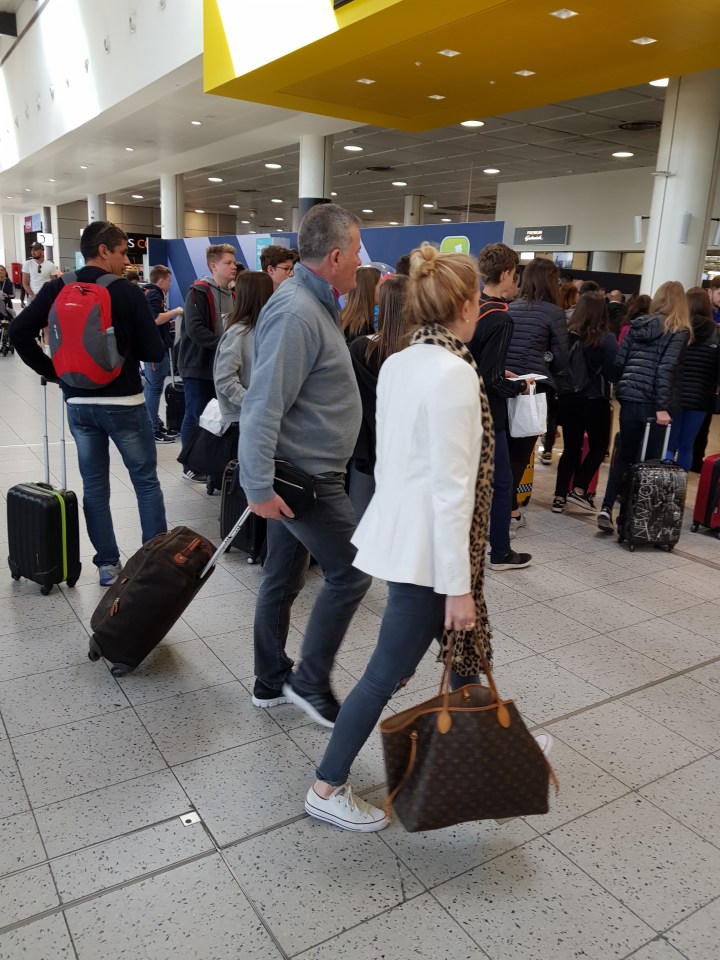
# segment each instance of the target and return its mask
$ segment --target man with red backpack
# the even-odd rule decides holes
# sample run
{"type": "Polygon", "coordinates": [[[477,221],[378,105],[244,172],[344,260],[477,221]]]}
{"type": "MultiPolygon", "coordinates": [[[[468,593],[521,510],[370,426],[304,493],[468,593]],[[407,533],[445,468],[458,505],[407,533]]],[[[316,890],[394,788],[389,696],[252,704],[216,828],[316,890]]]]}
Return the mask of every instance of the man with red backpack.
{"type": "Polygon", "coordinates": [[[163,360],[165,348],[142,290],[122,277],[128,264],[128,236],[111,222],[94,221],[83,231],[80,247],[87,266],[44,285],[35,298],[10,326],[10,338],[23,361],[40,375],[59,384],[65,396],[69,427],[75,440],[83,486],[83,506],[89,537],[96,551],[93,561],[98,568],[101,586],[113,584],[120,573],[120,552],[116,541],[110,509],[110,478],[109,439],[118,447],[134,487],[140,515],[143,543],[167,530],[164,502],[157,474],[157,457],[153,430],[145,403],[138,362],[163,360]],[[36,339],[39,333],[49,327],[51,357],[45,354],[36,339]]]}

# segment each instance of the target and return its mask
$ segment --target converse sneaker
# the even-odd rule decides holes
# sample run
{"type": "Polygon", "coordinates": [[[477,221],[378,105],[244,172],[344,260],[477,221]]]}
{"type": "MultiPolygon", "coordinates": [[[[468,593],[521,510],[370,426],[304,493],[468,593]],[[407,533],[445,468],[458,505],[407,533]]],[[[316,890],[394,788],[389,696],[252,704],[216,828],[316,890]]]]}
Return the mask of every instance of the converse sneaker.
{"type": "Polygon", "coordinates": [[[510,525],[511,539],[517,531],[522,528],[526,528],[527,524],[524,514],[520,513],[517,517],[511,515],[510,525]]]}
{"type": "Polygon", "coordinates": [[[104,587],[112,585],[117,581],[122,569],[120,563],[115,564],[103,564],[99,566],[99,584],[104,587]]]}
{"type": "Polygon", "coordinates": [[[354,796],[352,788],[348,783],[335,789],[328,799],[321,798],[312,786],[308,791],[304,806],[306,811],[310,816],[349,831],[362,832],[373,832],[381,830],[388,825],[389,821],[384,812],[361,799],[354,796]]]}
{"type": "Polygon", "coordinates": [[[582,507],[583,509],[592,511],[594,508],[594,500],[591,494],[583,493],[576,490],[573,490],[568,493],[567,499],[569,503],[582,507]]]}
{"type": "Polygon", "coordinates": [[[561,513],[564,511],[566,504],[566,498],[556,496],[552,502],[552,512],[557,513],[561,513]]]}
{"type": "Polygon", "coordinates": [[[253,705],[262,708],[270,708],[288,702],[281,689],[273,688],[256,679],[254,685],[252,700],[253,705]]]}
{"type": "Polygon", "coordinates": [[[612,517],[612,512],[610,508],[603,506],[597,516],[597,524],[599,529],[604,532],[613,533],[614,529],[612,517]]]}
{"type": "Polygon", "coordinates": [[[283,685],[282,693],[286,700],[296,705],[317,723],[328,728],[333,728],[341,706],[330,690],[326,693],[301,694],[292,687],[292,677],[283,685]]]}
{"type": "Polygon", "coordinates": [[[500,560],[493,562],[491,559],[490,566],[491,570],[500,571],[505,571],[526,568],[531,564],[532,557],[529,553],[519,553],[511,550],[510,553],[500,560]]]}
{"type": "Polygon", "coordinates": [[[184,479],[194,482],[199,483],[206,484],[207,479],[206,475],[197,473],[188,468],[184,470],[182,475],[184,479]]]}

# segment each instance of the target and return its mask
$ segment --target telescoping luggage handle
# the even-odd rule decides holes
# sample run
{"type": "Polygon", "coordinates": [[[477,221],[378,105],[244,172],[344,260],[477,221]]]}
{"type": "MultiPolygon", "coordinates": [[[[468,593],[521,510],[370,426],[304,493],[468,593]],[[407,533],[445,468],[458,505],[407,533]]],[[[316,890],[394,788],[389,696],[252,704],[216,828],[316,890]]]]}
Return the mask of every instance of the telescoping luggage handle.
{"type": "Polygon", "coordinates": [[[248,506],[229,532],[199,575],[199,579],[203,579],[207,574],[216,564],[220,558],[228,549],[250,516],[252,512],[248,506]]]}
{"type": "MultiPolygon", "coordinates": [[[[656,422],[656,418],[648,418],[646,425],[643,441],[640,462],[644,462],[645,461],[651,426],[656,422]]],[[[662,453],[660,459],[665,460],[668,448],[670,435],[671,424],[667,424],[665,432],[665,436],[662,453]]]]}
{"type": "MultiPolygon", "coordinates": [[[[43,405],[43,419],[44,475],[45,483],[50,486],[49,440],[48,429],[47,386],[48,382],[45,377],[41,377],[43,405]]],[[[65,405],[64,396],[61,388],[59,388],[60,404],[60,442],[61,464],[61,489],[65,490],[67,486],[66,449],[65,434],[65,405]]]]}

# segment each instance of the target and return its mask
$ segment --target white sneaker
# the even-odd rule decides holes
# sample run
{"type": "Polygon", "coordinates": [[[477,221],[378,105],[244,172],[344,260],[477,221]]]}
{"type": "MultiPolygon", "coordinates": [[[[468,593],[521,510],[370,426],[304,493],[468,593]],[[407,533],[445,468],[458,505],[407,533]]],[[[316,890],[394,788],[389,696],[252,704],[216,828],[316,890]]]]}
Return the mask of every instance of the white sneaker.
{"type": "Polygon", "coordinates": [[[348,783],[335,789],[328,799],[321,798],[312,787],[308,790],[304,806],[307,813],[311,816],[349,831],[362,832],[372,832],[381,830],[390,822],[383,811],[354,796],[352,788],[348,783]]]}
{"type": "Polygon", "coordinates": [[[546,733],[534,734],[534,738],[544,755],[548,756],[552,749],[553,739],[551,735],[546,733]]]}

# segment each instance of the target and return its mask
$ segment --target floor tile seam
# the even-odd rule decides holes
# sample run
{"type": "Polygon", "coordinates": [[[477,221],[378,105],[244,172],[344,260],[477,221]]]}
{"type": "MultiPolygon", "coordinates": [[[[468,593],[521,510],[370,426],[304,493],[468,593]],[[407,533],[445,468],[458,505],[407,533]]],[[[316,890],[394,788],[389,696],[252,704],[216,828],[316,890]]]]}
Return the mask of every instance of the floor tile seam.
{"type": "MultiPolygon", "coordinates": [[[[711,840],[699,833],[695,827],[682,821],[678,817],[661,806],[651,798],[645,796],[640,792],[652,784],[647,784],[636,791],[644,801],[650,803],[656,810],[696,836],[699,840],[715,848],[720,852],[720,839],[716,840],[711,840]]],[[[666,777],[674,774],[666,774],[666,777]]],[[[679,771],[673,771],[673,773],[677,773],[679,771]]],[[[697,758],[699,760],[706,758],[697,758]]],[[[697,760],[692,762],[698,762],[697,760]]],[[[657,780],[652,782],[658,782],[657,780]]]]}
{"type": "Polygon", "coordinates": [[[46,855],[44,860],[36,862],[29,866],[23,867],[0,875],[0,882],[11,877],[15,877],[35,868],[43,866],[49,866],[54,877],[53,865],[60,861],[79,854],[84,854],[111,843],[135,836],[154,828],[171,824],[176,820],[180,820],[189,813],[198,812],[191,801],[188,807],[182,814],[175,814],[106,838],[98,840],[81,847],[77,847],[54,856],[49,856],[41,833],[38,825],[38,830],[46,855]]]}
{"type": "MultiPolygon", "coordinates": [[[[526,824],[536,830],[537,834],[542,837],[546,837],[549,833],[555,830],[567,827],[589,815],[598,812],[611,803],[627,798],[642,788],[634,788],[620,780],[618,776],[609,772],[599,765],[595,760],[580,754],[585,759],[603,772],[615,780],[626,789],[621,794],[573,816],[566,821],[543,830],[530,824],[526,824]]],[[[562,796],[562,779],[559,778],[560,788],[560,796],[562,796]]],[[[524,822],[528,822],[526,817],[520,817],[524,822]]],[[[570,746],[564,741],[560,741],[565,746],[570,746]]],[[[576,748],[570,747],[572,749],[579,753],[576,748]]]]}
{"type": "MultiPolygon", "coordinates": [[[[167,764],[168,768],[174,771],[183,766],[194,763],[200,760],[207,759],[213,757],[218,757],[233,750],[241,749],[242,747],[247,746],[277,737],[280,734],[284,734],[286,738],[291,740],[288,735],[288,731],[278,727],[278,730],[245,744],[238,744],[233,746],[225,747],[215,752],[195,759],[187,760],[174,764],[167,764]]],[[[293,745],[297,747],[293,740],[293,745]]],[[[163,755],[161,751],[161,756],[165,759],[163,755]]]]}
{"type": "Polygon", "coordinates": [[[75,944],[75,940],[71,931],[68,919],[64,911],[62,913],[62,922],[63,922],[73,951],[75,956],[76,960],[80,960],[78,950],[75,944]]]}
{"type": "MultiPolygon", "coordinates": [[[[158,769],[144,772],[125,779],[95,787],[89,790],[58,800],[54,800],[40,804],[31,804],[30,810],[40,811],[55,806],[77,800],[83,797],[88,797],[99,792],[132,783],[146,777],[167,772],[172,772],[172,769],[163,758],[164,766],[158,769]]],[[[186,796],[187,794],[181,784],[179,784],[186,796]]]]}
{"type": "Polygon", "coordinates": [[[689,735],[684,733],[680,733],[676,730],[672,729],[664,720],[660,720],[648,713],[644,713],[642,709],[631,704],[627,704],[627,707],[645,719],[655,723],[662,727],[674,736],[679,738],[685,741],[691,745],[705,752],[704,756],[716,751],[717,745],[709,749],[706,744],[691,739],[689,735]]]}
{"type": "MultiPolygon", "coordinates": [[[[12,734],[10,740],[18,740],[26,737],[35,736],[39,734],[46,734],[52,731],[56,731],[64,727],[112,717],[122,712],[130,710],[134,710],[133,704],[128,702],[127,706],[123,706],[110,710],[107,707],[103,712],[70,720],[64,720],[46,727],[12,734]]],[[[17,678],[20,679],[28,679],[26,678],[17,678]]]]}
{"type": "MultiPolygon", "coordinates": [[[[0,694],[4,684],[8,684],[18,680],[24,680],[30,677],[41,676],[54,672],[58,673],[64,671],[83,666],[88,666],[90,663],[86,654],[80,662],[67,664],[39,670],[9,678],[0,680],[0,694]]],[[[6,658],[0,656],[0,662],[6,658]]],[[[123,688],[118,684],[119,690],[123,688]]],[[[2,604],[2,599],[0,599],[0,604],[2,604]]],[[[18,736],[23,734],[15,734],[18,736]]],[[[116,678],[111,678],[116,681],[116,678]]],[[[92,666],[96,665],[90,664],[92,666]]]]}
{"type": "MultiPolygon", "coordinates": [[[[691,911],[675,923],[665,929],[662,934],[663,938],[677,927],[708,907],[720,901],[720,895],[714,897],[709,901],[691,911]]],[[[692,957],[688,957],[681,949],[674,944],[670,944],[684,957],[687,957],[687,960],[692,960],[692,957]]]]}
{"type": "MultiPolygon", "coordinates": [[[[194,694],[224,686],[234,683],[240,683],[241,679],[237,677],[223,664],[222,665],[233,677],[229,680],[224,680],[190,690],[183,690],[161,696],[151,700],[145,700],[135,703],[128,697],[129,702],[133,709],[140,709],[146,706],[162,702],[178,697],[194,694]]],[[[173,647],[179,647],[186,643],[194,642],[203,638],[190,638],[187,640],[182,640],[172,644],[167,645],[166,649],[173,647]]],[[[124,690],[122,684],[118,685],[124,690]]]]}
{"type": "Polygon", "coordinates": [[[163,866],[138,876],[71,900],[65,903],[59,902],[57,906],[41,911],[33,915],[0,928],[0,936],[22,928],[32,923],[46,919],[59,913],[79,907],[105,896],[155,878],[178,868],[216,855],[217,851],[214,848],[163,866]]]}

